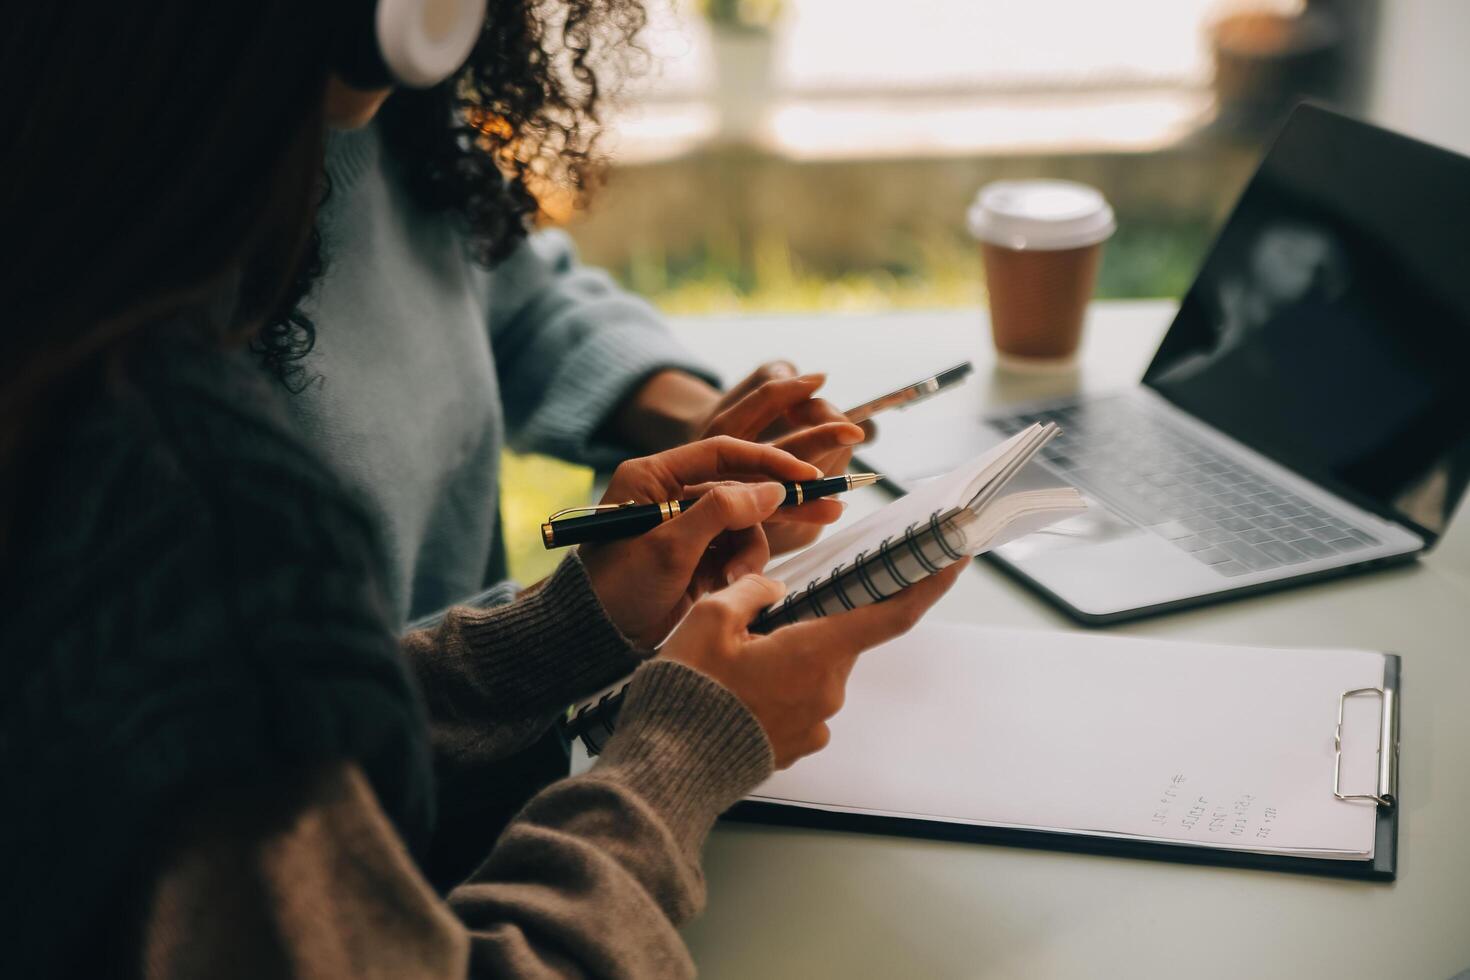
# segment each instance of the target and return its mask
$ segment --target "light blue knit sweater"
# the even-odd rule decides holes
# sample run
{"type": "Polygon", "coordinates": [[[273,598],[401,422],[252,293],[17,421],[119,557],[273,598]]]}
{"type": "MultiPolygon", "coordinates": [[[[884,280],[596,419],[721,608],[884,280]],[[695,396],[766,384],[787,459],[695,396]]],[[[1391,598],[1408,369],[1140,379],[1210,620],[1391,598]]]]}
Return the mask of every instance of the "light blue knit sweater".
{"type": "Polygon", "coordinates": [[[400,623],[473,597],[504,575],[497,528],[499,459],[503,444],[605,468],[623,457],[619,447],[593,441],[612,408],[653,372],[673,367],[713,379],[711,374],[675,343],[650,305],[620,290],[605,273],[578,264],[570,241],[559,232],[538,233],[492,272],[475,265],[453,217],[422,212],[393,178],[374,128],[332,135],[327,155],[332,191],[322,219],[329,269],[308,309],[318,327],[316,348],[304,366],[321,379],[291,400],[293,414],[307,437],[365,499],[381,527],[389,560],[388,581],[400,623]]]}

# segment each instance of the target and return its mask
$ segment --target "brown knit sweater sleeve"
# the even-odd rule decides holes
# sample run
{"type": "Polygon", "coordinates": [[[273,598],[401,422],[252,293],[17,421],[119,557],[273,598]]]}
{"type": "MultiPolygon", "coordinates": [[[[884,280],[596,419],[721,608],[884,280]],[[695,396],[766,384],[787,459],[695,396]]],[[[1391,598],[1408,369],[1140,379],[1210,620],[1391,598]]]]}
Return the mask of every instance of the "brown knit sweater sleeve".
{"type": "Polygon", "coordinates": [[[772,769],[771,747],[755,720],[734,696],[712,680],[678,664],[661,662],[642,666],[630,687],[617,734],[592,772],[554,784],[531,801],[474,875],[450,894],[447,908],[427,887],[380,809],[361,771],[349,762],[310,774],[299,791],[282,790],[282,782],[239,790],[241,799],[217,804],[190,825],[199,828],[167,864],[156,887],[144,934],[144,974],[162,980],[200,976],[460,978],[465,977],[689,977],[695,970],[676,928],[704,906],[704,884],[697,857],[716,815],[754,788],[772,769]]]}
{"type": "Polygon", "coordinates": [[[406,634],[399,645],[422,691],[429,716],[441,810],[452,815],[464,800],[483,794],[485,780],[494,776],[493,764],[543,736],[566,706],[632,673],[647,654],[635,649],[611,622],[594,592],[580,560],[574,552],[545,580],[506,604],[486,608],[454,607],[435,626],[406,634]]]}

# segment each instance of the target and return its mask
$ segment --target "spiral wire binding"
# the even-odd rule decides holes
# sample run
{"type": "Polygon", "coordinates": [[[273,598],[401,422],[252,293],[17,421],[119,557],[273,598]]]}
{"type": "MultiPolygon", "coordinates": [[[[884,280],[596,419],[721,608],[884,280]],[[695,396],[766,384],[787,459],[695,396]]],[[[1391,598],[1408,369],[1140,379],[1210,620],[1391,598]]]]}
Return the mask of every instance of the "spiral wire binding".
{"type": "Polygon", "coordinates": [[[581,737],[589,755],[598,755],[614,731],[614,724],[625,697],[626,689],[626,684],[617,690],[606,693],[594,703],[585,705],[563,721],[563,735],[569,741],[581,737]],[[598,729],[602,729],[602,734],[598,735],[598,729]]]}
{"type": "Polygon", "coordinates": [[[945,533],[945,526],[957,511],[946,512],[935,510],[927,521],[911,524],[897,541],[887,537],[874,552],[860,551],[851,563],[834,567],[825,579],[814,579],[803,589],[790,595],[777,607],[762,614],[751,625],[752,632],[768,632],[776,627],[801,621],[799,614],[804,608],[814,617],[820,618],[830,614],[823,601],[834,595],[844,611],[855,609],[862,603],[854,602],[848,588],[856,582],[871,602],[882,601],[894,592],[918,581],[905,576],[895,559],[906,550],[924,571],[925,577],[966,556],[951,545],[945,533]],[[879,565],[898,588],[887,592],[875,581],[872,572],[879,565]],[[936,544],[946,560],[938,562],[924,549],[930,539],[936,544]]]}

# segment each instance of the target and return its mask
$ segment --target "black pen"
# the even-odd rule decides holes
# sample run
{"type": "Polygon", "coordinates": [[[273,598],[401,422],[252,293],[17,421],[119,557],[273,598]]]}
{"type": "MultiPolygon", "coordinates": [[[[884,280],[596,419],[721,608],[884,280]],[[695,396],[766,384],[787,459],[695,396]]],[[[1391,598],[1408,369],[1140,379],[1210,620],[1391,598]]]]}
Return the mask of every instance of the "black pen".
{"type": "MultiPolygon", "coordinates": [[[[588,542],[611,540],[634,536],[649,531],[694,505],[698,498],[642,504],[629,501],[623,503],[569,508],[552,515],[542,526],[543,544],[548,549],[588,542]],[[577,512],[584,516],[566,517],[577,512]]],[[[780,506],[792,506],[872,484],[881,479],[879,474],[861,473],[783,484],[787,495],[780,506]]]]}

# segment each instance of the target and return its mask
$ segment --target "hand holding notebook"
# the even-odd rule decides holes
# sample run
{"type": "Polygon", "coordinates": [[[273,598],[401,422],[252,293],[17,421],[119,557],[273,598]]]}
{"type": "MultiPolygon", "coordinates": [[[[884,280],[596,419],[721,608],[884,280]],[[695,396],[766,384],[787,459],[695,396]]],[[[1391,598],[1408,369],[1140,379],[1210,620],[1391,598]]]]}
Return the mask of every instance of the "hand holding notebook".
{"type": "Polygon", "coordinates": [[[825,746],[829,736],[827,723],[843,704],[846,683],[857,660],[866,651],[909,630],[954,583],[961,568],[954,566],[881,603],[869,605],[844,616],[804,624],[769,635],[752,634],[744,626],[766,605],[783,594],[780,584],[757,574],[748,574],[698,603],[660,650],[659,659],[683,664],[718,683],[737,698],[765,732],[778,770],[825,746]]]}
{"type": "MultiPolygon", "coordinates": [[[[788,586],[787,598],[768,609],[749,626],[752,633],[768,632],[786,624],[849,610],[882,600],[952,564],[1081,511],[1085,506],[1075,489],[1057,486],[1017,489],[1012,483],[1028,462],[1059,430],[1055,424],[1035,425],[939,479],[925,485],[765,573],[788,586]]],[[[581,737],[593,753],[611,731],[621,699],[621,687],[572,709],[564,731],[570,738],[581,737]]]]}

